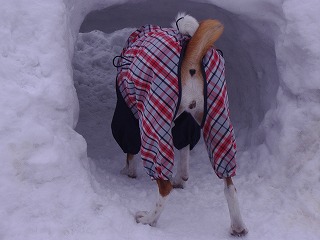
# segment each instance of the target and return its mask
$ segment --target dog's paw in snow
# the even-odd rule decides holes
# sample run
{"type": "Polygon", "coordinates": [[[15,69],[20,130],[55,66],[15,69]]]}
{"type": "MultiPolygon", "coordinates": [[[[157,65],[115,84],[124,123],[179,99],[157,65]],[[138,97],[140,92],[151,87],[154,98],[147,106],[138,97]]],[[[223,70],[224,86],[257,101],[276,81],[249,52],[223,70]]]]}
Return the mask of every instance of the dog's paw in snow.
{"type": "Polygon", "coordinates": [[[245,236],[248,232],[248,229],[245,227],[231,227],[230,232],[231,235],[237,237],[241,237],[245,236]]]}
{"type": "Polygon", "coordinates": [[[136,222],[139,223],[146,225],[149,225],[153,227],[156,225],[158,219],[156,219],[149,214],[149,212],[145,211],[140,211],[136,213],[135,218],[136,222]]]}

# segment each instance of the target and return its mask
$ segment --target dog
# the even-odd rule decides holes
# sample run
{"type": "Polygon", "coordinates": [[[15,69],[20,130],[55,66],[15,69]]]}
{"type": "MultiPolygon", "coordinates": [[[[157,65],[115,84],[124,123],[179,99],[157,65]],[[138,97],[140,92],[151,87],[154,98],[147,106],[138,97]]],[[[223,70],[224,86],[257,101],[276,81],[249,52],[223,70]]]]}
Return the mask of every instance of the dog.
{"type": "Polygon", "coordinates": [[[235,158],[236,152],[236,144],[232,126],[229,116],[228,100],[226,86],[224,78],[224,60],[221,53],[212,46],[222,34],[225,27],[219,21],[210,19],[199,22],[190,15],[178,14],[172,28],[164,28],[152,25],[146,25],[138,29],[130,35],[127,42],[120,55],[113,60],[118,72],[116,83],[117,103],[111,125],[114,138],[127,155],[126,166],[121,172],[132,178],[136,178],[136,164],[135,155],[140,151],[144,167],[152,179],[156,180],[160,192],[154,208],[149,211],[136,212],[135,219],[139,223],[155,226],[164,208],[167,199],[173,188],[183,188],[189,176],[189,153],[199,140],[201,128],[213,169],[218,177],[224,180],[225,187],[224,192],[227,200],[231,221],[230,234],[237,236],[244,236],[248,231],[241,217],[236,191],[232,178],[235,174],[236,166],[235,158]],[[172,172],[174,156],[174,146],[180,151],[180,160],[178,164],[176,176],[172,177],[172,172]]]}

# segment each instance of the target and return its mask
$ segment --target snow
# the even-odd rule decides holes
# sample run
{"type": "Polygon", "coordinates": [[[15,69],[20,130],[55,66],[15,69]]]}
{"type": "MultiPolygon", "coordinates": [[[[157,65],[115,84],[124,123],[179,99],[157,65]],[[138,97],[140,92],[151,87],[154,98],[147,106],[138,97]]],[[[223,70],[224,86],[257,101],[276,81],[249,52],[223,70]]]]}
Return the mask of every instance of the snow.
{"type": "Polygon", "coordinates": [[[191,153],[190,177],[186,189],[173,191],[156,228],[135,224],[133,216],[136,211],[150,208],[156,197],[156,186],[145,173],[140,163],[137,180],[129,179],[119,174],[121,168],[124,164],[124,155],[111,137],[110,124],[116,100],[114,91],[115,69],[112,65],[112,58],[119,53],[127,37],[134,28],[146,23],[151,23],[169,26],[178,11],[186,11],[200,20],[211,17],[221,20],[225,26],[225,33],[216,45],[223,50],[226,59],[227,77],[231,113],[238,141],[238,173],[234,180],[237,188],[243,217],[249,229],[246,239],[320,239],[320,205],[320,107],[320,69],[319,15],[320,3],[316,0],[300,1],[296,0],[190,1],[114,1],[100,0],[86,1],[64,0],[15,0],[1,1],[0,20],[0,77],[2,85],[0,95],[0,150],[1,156],[0,181],[0,239],[153,239],[232,239],[228,234],[229,218],[222,182],[214,175],[202,141],[191,153]]]}

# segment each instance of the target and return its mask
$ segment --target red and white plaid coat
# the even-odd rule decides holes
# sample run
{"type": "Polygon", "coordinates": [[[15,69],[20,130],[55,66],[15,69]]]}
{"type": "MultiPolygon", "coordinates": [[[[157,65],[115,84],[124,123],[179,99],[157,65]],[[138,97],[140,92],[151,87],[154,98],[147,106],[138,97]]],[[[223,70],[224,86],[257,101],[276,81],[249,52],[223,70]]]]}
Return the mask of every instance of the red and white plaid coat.
{"type": "MultiPolygon", "coordinates": [[[[190,37],[180,34],[177,30],[170,28],[163,28],[151,25],[145,25],[131,34],[119,58],[118,63],[117,85],[127,105],[139,121],[141,140],[141,156],[147,173],[153,178],[167,180],[171,178],[174,161],[174,153],[171,129],[179,107],[181,95],[181,84],[179,74],[180,58],[183,47],[190,37]]],[[[235,175],[236,167],[235,157],[236,153],[236,144],[232,125],[229,116],[228,99],[224,71],[224,58],[212,47],[203,58],[203,70],[206,76],[205,86],[205,114],[202,125],[204,139],[212,165],[218,177],[227,177],[235,175]]]]}

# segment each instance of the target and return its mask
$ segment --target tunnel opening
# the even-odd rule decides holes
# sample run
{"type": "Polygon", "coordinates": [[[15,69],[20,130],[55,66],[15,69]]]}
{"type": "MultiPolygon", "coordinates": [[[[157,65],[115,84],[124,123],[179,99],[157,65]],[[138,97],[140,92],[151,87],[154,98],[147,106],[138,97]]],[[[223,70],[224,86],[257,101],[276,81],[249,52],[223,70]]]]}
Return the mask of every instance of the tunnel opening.
{"type": "Polygon", "coordinates": [[[106,158],[112,149],[117,148],[111,134],[110,125],[116,101],[115,96],[115,82],[116,70],[112,64],[113,57],[119,54],[128,36],[137,28],[145,24],[152,24],[169,27],[178,12],[185,12],[193,16],[200,21],[209,18],[219,19],[225,26],[224,33],[217,43],[217,47],[223,51],[226,62],[226,74],[231,116],[237,138],[237,143],[241,151],[264,142],[267,134],[261,126],[268,111],[276,107],[276,96],[279,85],[279,81],[274,42],[266,35],[269,26],[262,23],[255,22],[253,27],[250,19],[227,11],[211,4],[180,0],[176,1],[162,0],[157,2],[152,1],[136,2],[116,5],[97,11],[93,11],[87,15],[81,26],[79,35],[75,47],[75,52],[73,61],[74,75],[74,80],[80,104],[80,114],[76,131],[86,138],[88,147],[87,151],[90,158],[97,159],[106,158]],[[266,31],[255,28],[260,24],[266,31]]]}

